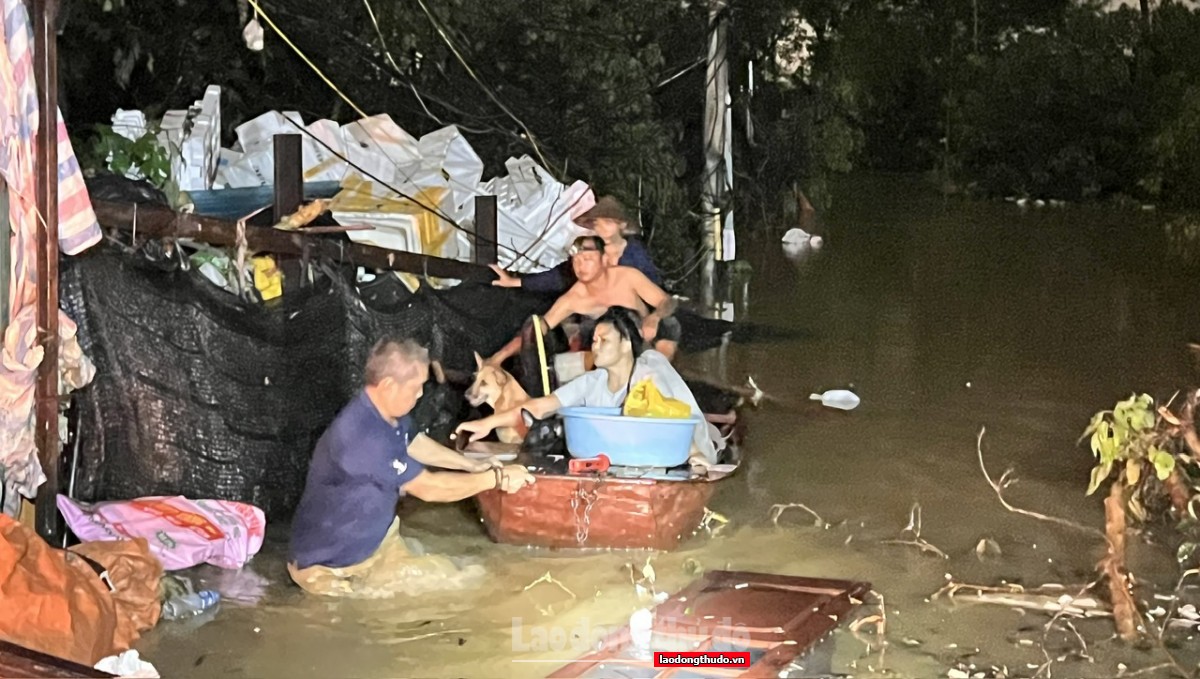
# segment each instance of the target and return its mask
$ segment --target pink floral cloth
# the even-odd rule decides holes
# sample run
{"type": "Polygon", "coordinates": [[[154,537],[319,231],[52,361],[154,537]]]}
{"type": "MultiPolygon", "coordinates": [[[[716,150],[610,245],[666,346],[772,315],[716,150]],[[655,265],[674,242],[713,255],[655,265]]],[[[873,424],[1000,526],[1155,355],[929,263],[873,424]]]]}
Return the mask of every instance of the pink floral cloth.
{"type": "MultiPolygon", "coordinates": [[[[11,241],[10,313],[0,356],[0,476],[3,480],[5,504],[0,510],[12,510],[14,491],[31,498],[45,478],[38,462],[34,438],[34,384],[44,351],[37,341],[36,314],[36,232],[43,221],[36,209],[34,171],[34,140],[39,124],[39,109],[32,62],[32,28],[24,0],[2,0],[4,49],[0,51],[0,173],[7,184],[11,241]]],[[[64,254],[75,255],[95,244],[103,237],[60,111],[58,115],[58,172],[59,248],[64,254]]],[[[61,364],[62,392],[87,385],[95,371],[75,340],[76,325],[60,311],[61,364]]]]}

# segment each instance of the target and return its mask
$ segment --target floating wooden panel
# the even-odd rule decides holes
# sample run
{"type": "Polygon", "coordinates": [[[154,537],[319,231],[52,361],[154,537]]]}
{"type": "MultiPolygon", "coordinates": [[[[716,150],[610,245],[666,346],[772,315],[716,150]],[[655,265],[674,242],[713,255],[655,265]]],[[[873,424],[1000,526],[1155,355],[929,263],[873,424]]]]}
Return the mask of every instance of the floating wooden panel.
{"type": "Polygon", "coordinates": [[[752,678],[777,677],[792,661],[806,653],[843,620],[871,589],[870,583],[733,571],[712,571],[655,608],[654,634],[650,645],[653,651],[715,652],[726,651],[749,651],[751,666],[747,669],[675,667],[654,668],[653,661],[641,660],[632,656],[628,625],[603,640],[600,651],[591,653],[549,675],[551,679],[633,677],[652,679],[717,678],[727,677],[752,678]]]}

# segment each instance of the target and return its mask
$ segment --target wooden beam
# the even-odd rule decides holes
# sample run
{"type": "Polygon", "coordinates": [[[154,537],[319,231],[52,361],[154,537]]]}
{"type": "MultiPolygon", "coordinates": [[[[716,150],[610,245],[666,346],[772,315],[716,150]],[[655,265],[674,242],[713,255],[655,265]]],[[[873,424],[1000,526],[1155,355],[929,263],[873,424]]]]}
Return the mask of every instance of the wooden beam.
{"type": "Polygon", "coordinates": [[[274,181],[273,189],[274,201],[273,223],[277,224],[286,216],[295,212],[302,202],[304,193],[301,142],[300,134],[276,134],[273,139],[274,181]]]}
{"type": "MultiPolygon", "coordinates": [[[[471,263],[413,253],[396,251],[350,242],[338,241],[260,226],[247,225],[244,229],[248,251],[297,256],[303,256],[306,245],[311,255],[358,266],[468,281],[489,282],[497,278],[488,268],[471,263]]],[[[136,230],[139,237],[189,239],[223,247],[237,246],[237,223],[229,221],[175,212],[163,206],[140,204],[136,206],[136,230]]],[[[96,200],[93,205],[101,226],[133,232],[135,204],[121,203],[96,200]]]]}
{"type": "Polygon", "coordinates": [[[66,659],[60,658],[4,641],[0,639],[0,677],[33,677],[57,679],[94,678],[109,678],[115,676],[66,659]]]}
{"type": "Polygon", "coordinates": [[[33,66],[39,103],[39,125],[35,140],[35,198],[39,219],[36,234],[36,279],[37,289],[36,318],[39,344],[44,350],[38,369],[35,390],[36,429],[35,438],[40,461],[46,480],[37,490],[35,525],[39,535],[53,545],[61,544],[62,526],[56,504],[56,497],[60,489],[60,479],[62,444],[59,437],[59,383],[58,200],[58,127],[56,29],[59,0],[32,0],[32,20],[34,37],[33,66]]]}
{"type": "Polygon", "coordinates": [[[482,265],[496,264],[498,260],[497,239],[497,229],[498,217],[496,196],[475,196],[474,240],[474,263],[482,265]]]}

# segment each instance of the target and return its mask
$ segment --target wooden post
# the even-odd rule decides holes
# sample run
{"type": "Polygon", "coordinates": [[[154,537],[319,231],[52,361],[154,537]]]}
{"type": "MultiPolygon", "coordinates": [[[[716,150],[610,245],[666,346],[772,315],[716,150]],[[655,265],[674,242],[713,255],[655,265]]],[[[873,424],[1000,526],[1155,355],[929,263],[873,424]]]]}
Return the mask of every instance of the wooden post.
{"type": "Polygon", "coordinates": [[[303,200],[303,174],[301,140],[300,134],[276,134],[273,139],[274,169],[274,205],[273,222],[278,223],[285,217],[295,212],[303,200]]]}
{"type": "Polygon", "coordinates": [[[474,263],[482,265],[494,264],[498,262],[497,241],[497,231],[498,213],[496,196],[475,196],[474,244],[474,263]]]}
{"type": "Polygon", "coordinates": [[[60,489],[62,443],[59,438],[59,376],[58,214],[57,91],[56,19],[59,0],[32,0],[33,50],[33,68],[39,102],[39,125],[35,140],[35,178],[38,221],[36,236],[36,279],[37,291],[36,314],[39,344],[43,349],[43,356],[38,369],[35,390],[36,427],[35,438],[41,464],[46,480],[37,490],[35,526],[39,535],[53,545],[61,544],[62,526],[56,506],[56,497],[60,489]]]}

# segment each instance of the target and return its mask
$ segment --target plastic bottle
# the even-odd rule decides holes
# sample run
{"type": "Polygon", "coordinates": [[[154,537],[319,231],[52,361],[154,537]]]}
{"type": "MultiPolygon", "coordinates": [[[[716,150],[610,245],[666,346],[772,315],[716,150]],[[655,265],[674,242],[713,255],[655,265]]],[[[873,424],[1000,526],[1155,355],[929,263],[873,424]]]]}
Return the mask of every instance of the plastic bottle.
{"type": "Polygon", "coordinates": [[[173,620],[198,615],[211,608],[219,602],[220,596],[218,592],[210,590],[203,590],[197,593],[177,596],[164,603],[162,609],[162,619],[173,620]]]}
{"type": "Polygon", "coordinates": [[[809,399],[821,401],[824,406],[845,410],[852,410],[860,404],[860,400],[858,396],[852,392],[847,390],[832,390],[819,394],[812,394],[809,399]]]}

